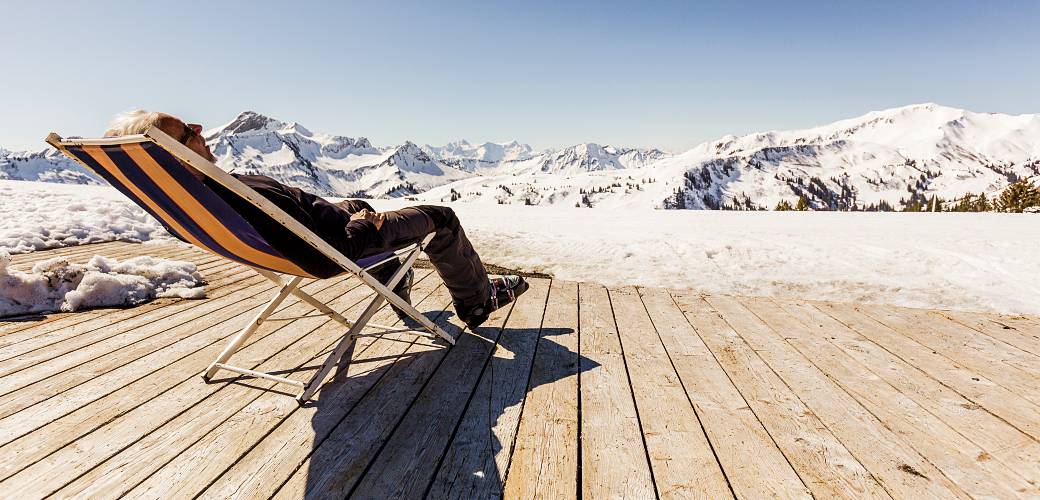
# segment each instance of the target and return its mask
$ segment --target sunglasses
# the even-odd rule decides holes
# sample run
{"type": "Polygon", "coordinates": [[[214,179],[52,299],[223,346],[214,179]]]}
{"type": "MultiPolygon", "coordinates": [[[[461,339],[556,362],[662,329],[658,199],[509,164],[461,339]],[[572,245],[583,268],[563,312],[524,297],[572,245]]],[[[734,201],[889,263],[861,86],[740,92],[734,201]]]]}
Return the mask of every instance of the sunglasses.
{"type": "Polygon", "coordinates": [[[195,137],[200,135],[201,125],[193,124],[185,124],[183,133],[181,138],[180,138],[179,142],[183,144],[187,144],[189,140],[195,137]]]}

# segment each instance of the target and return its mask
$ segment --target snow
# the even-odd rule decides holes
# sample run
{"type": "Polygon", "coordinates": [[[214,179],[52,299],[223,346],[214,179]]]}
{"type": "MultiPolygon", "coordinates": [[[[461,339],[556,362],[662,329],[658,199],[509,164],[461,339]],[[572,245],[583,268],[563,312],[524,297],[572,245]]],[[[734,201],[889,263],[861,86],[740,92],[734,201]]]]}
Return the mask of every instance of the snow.
{"type": "MultiPolygon", "coordinates": [[[[782,200],[793,204],[803,195],[815,209],[864,208],[884,202],[898,209],[913,197],[919,202],[934,196],[950,204],[967,193],[994,196],[1018,178],[1040,178],[1040,114],[980,113],[928,103],[882,110],[808,129],[759,132],[740,137],[727,135],[675,155],[656,149],[636,149],[585,143],[543,152],[516,141],[505,143],[456,141],[443,146],[418,146],[411,141],[399,146],[375,147],[366,139],[312,132],[297,122],[284,122],[249,111],[204,134],[222,168],[240,173],[259,173],[320,195],[385,198],[419,195],[422,200],[573,206],[577,204],[607,208],[712,208],[735,205],[771,208],[782,200]]],[[[53,150],[19,153],[0,150],[0,179],[98,184],[99,180],[53,150]]]]}
{"type": "Polygon", "coordinates": [[[73,311],[90,307],[130,306],[161,297],[200,298],[205,297],[204,284],[193,263],[142,256],[121,261],[96,255],[86,264],[72,264],[60,257],[36,263],[30,272],[9,269],[10,255],[0,249],[0,317],[24,314],[60,311],[73,311]]]}
{"type": "MultiPolygon", "coordinates": [[[[559,279],[615,285],[634,285],[691,290],[695,292],[889,304],[916,307],[1040,314],[1040,242],[1037,214],[674,211],[452,203],[470,238],[487,263],[526,271],[550,273],[559,279]]],[[[158,223],[111,188],[0,180],[0,251],[16,252],[117,239],[173,241],[158,223]]],[[[112,303],[149,297],[151,286],[139,279],[96,277],[88,273],[81,286],[112,303]],[[114,293],[101,293],[108,286],[114,293]]],[[[95,300],[68,294],[50,280],[33,295],[51,297],[52,307],[93,305],[95,300]]],[[[380,211],[416,203],[401,199],[370,201],[380,211]]],[[[141,275],[96,260],[95,267],[124,275],[141,275]]],[[[156,297],[165,292],[156,284],[156,297]]]]}
{"type": "MultiPolygon", "coordinates": [[[[696,293],[741,295],[848,302],[876,303],[925,308],[991,311],[1003,313],[1040,314],[1040,223],[1033,214],[947,213],[748,212],[623,210],[451,203],[484,262],[519,270],[548,273],[558,279],[598,283],[610,286],[634,285],[691,290],[696,293]]],[[[400,208],[410,203],[400,200],[370,200],[377,210],[400,208]]]]}
{"type": "Polygon", "coordinates": [[[605,208],[656,208],[671,207],[702,209],[748,200],[756,207],[773,208],[781,199],[793,203],[803,194],[815,208],[828,208],[828,201],[817,193],[822,190],[842,208],[854,205],[861,208],[884,201],[897,208],[914,193],[925,198],[936,197],[950,201],[969,193],[995,195],[1015,179],[1040,177],[1040,114],[1013,115],[974,112],[927,103],[880,111],[810,129],[755,133],[741,137],[727,136],[697,146],[676,156],[656,150],[629,150],[585,144],[515,162],[505,162],[481,167],[482,177],[459,180],[420,194],[419,199],[431,201],[459,201],[570,206],[580,203],[605,208]],[[624,179],[655,179],[662,181],[641,187],[586,193],[601,188],[608,177],[624,184],[624,179]],[[678,204],[673,197],[677,189],[683,189],[685,199],[678,204]]]}
{"type": "Polygon", "coordinates": [[[20,181],[0,180],[0,249],[13,254],[58,247],[118,240],[136,242],[155,240],[170,241],[173,237],[153,218],[111,187],[20,181]]]}

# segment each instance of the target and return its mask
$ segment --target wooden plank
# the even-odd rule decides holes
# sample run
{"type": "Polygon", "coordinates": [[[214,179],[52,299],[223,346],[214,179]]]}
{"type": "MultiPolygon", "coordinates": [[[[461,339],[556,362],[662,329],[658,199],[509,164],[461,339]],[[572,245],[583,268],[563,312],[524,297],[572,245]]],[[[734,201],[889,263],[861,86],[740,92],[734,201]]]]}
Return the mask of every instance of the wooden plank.
{"type": "Polygon", "coordinates": [[[490,498],[502,496],[505,481],[522,408],[528,388],[532,365],[542,326],[542,319],[551,286],[550,280],[530,278],[530,290],[513,307],[493,353],[468,404],[426,496],[434,498],[490,498]]]}
{"type": "Polygon", "coordinates": [[[1034,338],[1040,338],[1040,317],[1036,316],[1000,314],[986,313],[973,313],[987,318],[992,321],[1005,325],[1011,326],[1016,331],[1030,336],[1034,338]]]}
{"type": "Polygon", "coordinates": [[[41,250],[25,253],[12,255],[12,266],[17,269],[29,269],[34,263],[57,257],[64,257],[70,259],[74,259],[99,252],[116,251],[123,249],[131,245],[136,246],[141,246],[138,244],[112,241],[108,242],[83,245],[78,245],[41,250]]]}
{"type": "Polygon", "coordinates": [[[1040,369],[1035,362],[1020,366],[1016,359],[996,342],[988,342],[977,336],[965,335],[955,326],[960,326],[948,321],[937,327],[924,315],[910,309],[903,309],[881,306],[856,306],[862,312],[908,337],[966,367],[978,374],[982,375],[1035,404],[1040,404],[1040,369]]]}
{"type": "Polygon", "coordinates": [[[967,493],[975,497],[986,496],[1011,497],[1027,494],[1030,488],[1026,481],[1003,464],[991,459],[977,460],[988,455],[985,451],[930,412],[886,382],[857,360],[863,355],[852,357],[822,337],[812,335],[806,327],[769,300],[761,299],[740,299],[739,303],[769,327],[775,338],[764,340],[763,345],[772,344],[779,349],[782,341],[810,360],[814,367],[827,374],[832,380],[890,428],[899,434],[967,493]]]}
{"type": "MultiPolygon", "coordinates": [[[[531,290],[533,299],[525,296],[509,306],[510,311],[504,311],[502,320],[496,320],[492,328],[478,328],[475,335],[465,335],[447,355],[410,407],[379,453],[368,466],[368,472],[359,479],[350,495],[362,498],[372,498],[382,496],[419,498],[426,491],[438,464],[452,439],[453,429],[457,429],[464,412],[476,389],[503,332],[503,320],[508,327],[513,313],[523,304],[544,306],[544,295],[549,283],[542,281],[531,285],[541,290],[531,290]]],[[[497,473],[487,479],[498,484],[490,489],[502,490],[497,473]]],[[[521,329],[530,325],[520,324],[521,329]]],[[[526,364],[530,360],[518,360],[526,364]]]]}
{"type": "MultiPolygon", "coordinates": [[[[336,423],[335,413],[346,414],[399,356],[416,341],[430,343],[428,339],[419,340],[416,335],[392,334],[387,338],[366,337],[358,340],[347,373],[338,375],[323,386],[316,400],[302,408],[292,399],[277,393],[265,393],[218,427],[214,429],[128,493],[133,498],[182,498],[193,497],[202,493],[211,498],[268,498],[293,469],[299,466],[313,448],[336,423]]],[[[412,291],[412,296],[421,309],[443,305],[447,296],[438,279],[419,276],[412,291]]],[[[371,321],[383,324],[397,324],[396,314],[385,305],[371,321]]],[[[110,489],[99,489],[96,483],[82,493],[115,493],[110,489]]],[[[323,361],[323,356],[312,361],[315,365],[323,361]]]]}
{"type": "MultiPolygon", "coordinates": [[[[792,491],[804,494],[805,488],[798,475],[774,441],[756,414],[712,352],[666,291],[657,289],[639,289],[642,300],[653,320],[654,325],[685,389],[687,396],[692,402],[736,496],[740,498],[776,498],[788,496],[792,491]]],[[[720,318],[708,316],[698,320],[698,324],[714,329],[718,327],[720,318]]],[[[689,311],[690,316],[702,317],[707,313],[707,307],[689,311]]],[[[773,423],[774,428],[784,426],[773,423]]],[[[762,415],[768,418],[772,413],[762,415]]]]}
{"type": "MultiPolygon", "coordinates": [[[[171,321],[175,325],[179,315],[215,301],[174,299],[157,304],[147,310],[123,309],[110,312],[106,317],[112,320],[111,324],[86,327],[85,331],[72,327],[41,335],[4,349],[5,353],[15,350],[32,349],[0,361],[0,378],[6,379],[11,374],[60,358],[67,358],[69,363],[84,359],[91,359],[125,345],[130,339],[141,340],[159,331],[171,321]],[[137,315],[129,315],[136,311],[137,315]]],[[[241,279],[241,275],[233,266],[215,274],[212,288],[207,290],[207,295],[215,299],[259,283],[259,279],[252,277],[247,281],[241,279]]]]}
{"type": "Polygon", "coordinates": [[[623,354],[606,289],[600,286],[581,283],[579,287],[580,396],[581,426],[581,481],[582,496],[590,498],[620,497],[647,498],[657,496],[656,492],[623,354]]]}
{"type": "Polygon", "coordinates": [[[508,498],[542,498],[564,500],[577,497],[578,435],[578,312],[577,297],[578,287],[577,283],[552,280],[534,357],[527,396],[523,406],[512,455],[507,471],[504,496],[508,498]]]}
{"type": "Polygon", "coordinates": [[[811,338],[829,342],[869,369],[872,377],[878,377],[941,419],[966,439],[983,448],[985,455],[989,455],[1026,479],[1040,477],[1040,442],[1034,439],[965,397],[940,383],[921,370],[909,364],[853,331],[833,318],[806,304],[785,302],[777,305],[801,323],[811,332],[811,338]]]}
{"type": "Polygon", "coordinates": [[[941,354],[907,337],[857,310],[855,306],[823,303],[813,303],[815,307],[900,359],[926,373],[947,387],[952,389],[1035,439],[1040,439],[1040,407],[1022,398],[996,383],[972,371],[941,354]]]}
{"type": "MultiPolygon", "coordinates": [[[[822,425],[819,434],[827,430],[862,464],[889,493],[896,497],[913,498],[924,496],[966,498],[965,493],[873,415],[816,369],[802,356],[791,349],[770,349],[757,339],[770,337],[757,331],[765,326],[747,320],[744,314],[729,315],[703,299],[674,295],[677,302],[700,333],[704,341],[732,376],[751,363],[766,363],[773,376],[761,370],[760,376],[769,379],[776,377],[797,397],[797,405],[806,406],[805,412],[817,418],[822,425]],[[697,324],[700,319],[718,317],[715,324],[697,324]],[[690,314],[702,309],[700,318],[690,314]]],[[[757,398],[752,395],[756,383],[743,384],[734,378],[748,402],[754,404],[773,401],[767,396],[757,398]]],[[[803,440],[816,439],[815,435],[806,435],[803,440]]]]}
{"type": "MultiPolygon", "coordinates": [[[[390,370],[337,426],[280,488],[274,498],[340,498],[348,496],[368,469],[379,470],[372,463],[382,454],[391,435],[398,429],[407,429],[408,434],[419,433],[413,438],[424,443],[435,434],[434,440],[449,438],[448,431],[443,431],[444,421],[435,428],[406,425],[403,420],[422,420],[424,425],[432,426],[439,420],[448,420],[451,413],[460,414],[462,404],[457,402],[464,385],[473,386],[477,381],[459,378],[459,373],[467,371],[472,363],[480,363],[480,353],[487,357],[510,309],[496,310],[484,325],[473,332],[462,334],[464,326],[452,313],[438,317],[438,324],[457,339],[457,343],[446,352],[442,347],[432,350],[426,347],[396,362],[390,370]],[[421,391],[423,398],[435,400],[419,404],[421,408],[429,409],[436,401],[454,401],[457,407],[448,409],[448,415],[420,415],[409,410],[418,403],[421,391]],[[439,366],[452,367],[446,371],[440,371],[439,366]],[[436,384],[431,380],[440,373],[436,384]]],[[[422,462],[419,467],[434,467],[436,456],[433,462],[422,462]]],[[[454,425],[454,418],[448,424],[454,425]]]]}
{"type": "Polygon", "coordinates": [[[956,322],[1026,352],[1040,357],[1040,334],[1034,335],[1015,327],[1010,321],[1006,322],[995,321],[981,315],[956,311],[933,311],[929,314],[940,316],[956,322]]]}
{"type": "Polygon", "coordinates": [[[15,390],[0,396],[0,417],[9,415],[51,397],[58,396],[64,391],[117,370],[127,371],[125,367],[146,357],[151,359],[141,362],[151,367],[172,355],[200,342],[209,343],[211,338],[207,336],[186,340],[200,333],[199,320],[209,324],[237,317],[250,307],[267,298],[272,287],[263,279],[242,280],[243,286],[228,290],[228,294],[235,293],[237,298],[233,301],[211,300],[185,311],[183,315],[148,324],[138,330],[106,339],[118,341],[114,349],[103,351],[83,349],[34,366],[3,379],[5,386],[15,390]],[[142,329],[156,331],[150,335],[142,329]],[[176,345],[182,341],[186,341],[185,345],[176,345]]]}
{"type": "MultiPolygon", "coordinates": [[[[48,322],[7,334],[0,338],[0,356],[5,360],[21,354],[45,347],[59,341],[70,339],[85,332],[93,331],[99,328],[109,326],[121,320],[167,306],[172,299],[158,299],[142,305],[130,308],[105,308],[88,310],[66,316],[57,321],[48,322]]],[[[233,264],[216,260],[202,268],[203,275],[208,278],[220,278],[215,274],[235,268],[233,264]]]]}
{"type": "MultiPolygon", "coordinates": [[[[7,477],[63,447],[79,437],[95,431],[103,425],[156,399],[177,397],[186,398],[200,383],[199,375],[223,348],[227,338],[241,330],[243,317],[238,317],[202,329],[211,340],[209,344],[174,359],[157,363],[147,360],[127,366],[128,373],[111,372],[65,392],[62,396],[31,407],[9,418],[0,419],[0,434],[8,440],[0,449],[0,479],[7,477]]],[[[279,351],[294,338],[292,330],[263,328],[249,339],[237,356],[246,358],[279,351]]],[[[334,293],[345,285],[344,281],[331,280],[331,287],[306,289],[310,293],[334,293]]],[[[276,312],[269,321],[271,325],[285,326],[286,321],[282,320],[296,303],[276,312]]],[[[252,304],[253,311],[242,315],[254,314],[266,301],[257,301],[252,304]]],[[[216,384],[203,384],[211,393],[220,387],[216,384]]]]}
{"type": "MultiPolygon", "coordinates": [[[[888,307],[887,309],[907,314],[913,319],[933,330],[938,332],[965,347],[997,356],[1006,364],[1027,373],[1034,382],[1040,387],[1040,357],[1001,340],[992,337],[953,320],[941,314],[935,314],[931,311],[919,309],[888,307]]],[[[1035,393],[1040,395],[1040,389],[1035,393]]]]}
{"type": "MultiPolygon", "coordinates": [[[[70,484],[81,485],[86,478],[97,479],[97,471],[110,471],[119,476],[119,483],[128,488],[144,479],[150,468],[166,462],[185,446],[197,440],[201,434],[177,432],[183,427],[194,430],[199,426],[213,428],[242,408],[238,401],[255,399],[273,384],[267,381],[236,383],[239,378],[229,376],[208,384],[197,378],[186,382],[141,405],[74,441],[74,445],[63,448],[26,468],[0,483],[0,490],[15,496],[38,492],[41,484],[50,485],[40,493],[49,494],[70,484]],[[154,450],[160,452],[152,460],[144,461],[137,457],[151,457],[154,450]],[[48,477],[61,477],[62,481],[46,481],[48,477]]],[[[260,330],[274,330],[279,333],[264,338],[282,340],[278,348],[262,352],[247,348],[231,357],[234,364],[261,371],[297,369],[331,343],[330,335],[314,333],[318,328],[329,322],[325,317],[313,316],[302,319],[282,320],[270,319],[260,326],[260,330]]],[[[356,289],[329,301],[340,309],[349,304],[356,304],[362,293],[356,289]]],[[[294,318],[309,311],[310,307],[298,302],[282,310],[284,317],[294,318]]],[[[330,289],[337,296],[343,289],[330,289]]],[[[326,300],[332,298],[323,295],[318,298],[326,300]]]]}
{"type": "Polygon", "coordinates": [[[188,247],[177,247],[165,245],[147,245],[127,243],[104,244],[68,247],[61,252],[45,251],[13,256],[11,268],[28,272],[39,262],[60,257],[71,263],[84,264],[96,255],[100,255],[121,260],[142,255],[169,254],[186,254],[188,247]]]}
{"type": "Polygon", "coordinates": [[[688,398],[654,325],[635,287],[609,288],[609,297],[631,381],[631,385],[658,493],[661,497],[676,498],[731,498],[733,494],[703,428],[699,415],[688,398]]]}
{"type": "MultiPolygon", "coordinates": [[[[801,485],[791,485],[791,490],[781,496],[804,495],[807,488],[812,495],[829,498],[886,498],[890,495],[875,480],[860,461],[815,413],[807,402],[770,365],[767,358],[761,355],[747,337],[755,333],[753,326],[743,323],[740,317],[733,318],[734,311],[719,309],[712,299],[713,310],[706,307],[689,307],[687,316],[702,338],[715,354],[775,443],[801,478],[801,485]]],[[[803,363],[805,359],[791,359],[791,363],[803,363]]]]}

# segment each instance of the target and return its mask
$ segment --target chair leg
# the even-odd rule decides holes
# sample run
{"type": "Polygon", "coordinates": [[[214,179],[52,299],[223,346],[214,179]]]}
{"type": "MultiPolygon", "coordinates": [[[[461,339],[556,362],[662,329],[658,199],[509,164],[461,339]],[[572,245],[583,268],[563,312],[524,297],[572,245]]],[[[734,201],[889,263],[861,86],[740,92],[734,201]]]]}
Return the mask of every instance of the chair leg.
{"type": "Polygon", "coordinates": [[[412,306],[399,297],[390,290],[396,283],[413,264],[419,253],[432,238],[434,234],[430,233],[414,251],[410,253],[401,267],[391,280],[389,287],[385,286],[366,272],[361,272],[358,277],[367,285],[388,301],[411,317],[431,333],[454,345],[456,340],[445,332],[412,306]]]}
{"type": "Polygon", "coordinates": [[[299,284],[304,277],[295,277],[285,283],[273,275],[264,274],[267,278],[282,285],[278,292],[272,297],[265,308],[259,312],[243,330],[233,338],[213,363],[207,369],[203,375],[204,380],[209,381],[219,368],[218,364],[224,364],[272,313],[299,284]]]}
{"type": "MultiPolygon", "coordinates": [[[[315,309],[325,315],[349,328],[353,325],[349,320],[329,307],[324,303],[298,288],[294,288],[291,293],[308,304],[315,309]]],[[[258,273],[267,278],[277,282],[278,281],[277,274],[261,269],[255,269],[258,273]]]]}
{"type": "Polygon", "coordinates": [[[339,343],[326,359],[317,373],[305,384],[304,389],[297,398],[298,402],[302,404],[306,402],[313,396],[329,373],[338,363],[367,323],[371,319],[382,304],[383,299],[382,295],[377,294],[339,343]]]}

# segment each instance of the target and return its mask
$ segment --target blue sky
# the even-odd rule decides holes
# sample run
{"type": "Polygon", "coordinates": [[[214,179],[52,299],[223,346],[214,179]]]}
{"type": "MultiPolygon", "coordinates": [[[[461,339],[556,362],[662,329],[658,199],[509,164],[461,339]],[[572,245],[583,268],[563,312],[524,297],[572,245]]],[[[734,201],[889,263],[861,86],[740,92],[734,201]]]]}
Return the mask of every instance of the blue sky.
{"type": "Polygon", "coordinates": [[[65,135],[99,135],[111,114],[136,107],[167,111],[210,127],[228,121],[247,108],[319,131],[370,138],[377,146],[414,141],[437,144],[461,138],[476,141],[522,140],[538,147],[557,147],[586,141],[629,146],[652,146],[678,151],[725,134],[812,126],[885,108],[928,101],[978,111],[1040,113],[1039,1],[845,2],[529,2],[4,2],[0,59],[4,67],[0,93],[0,148],[38,149],[51,129],[65,135]]]}

